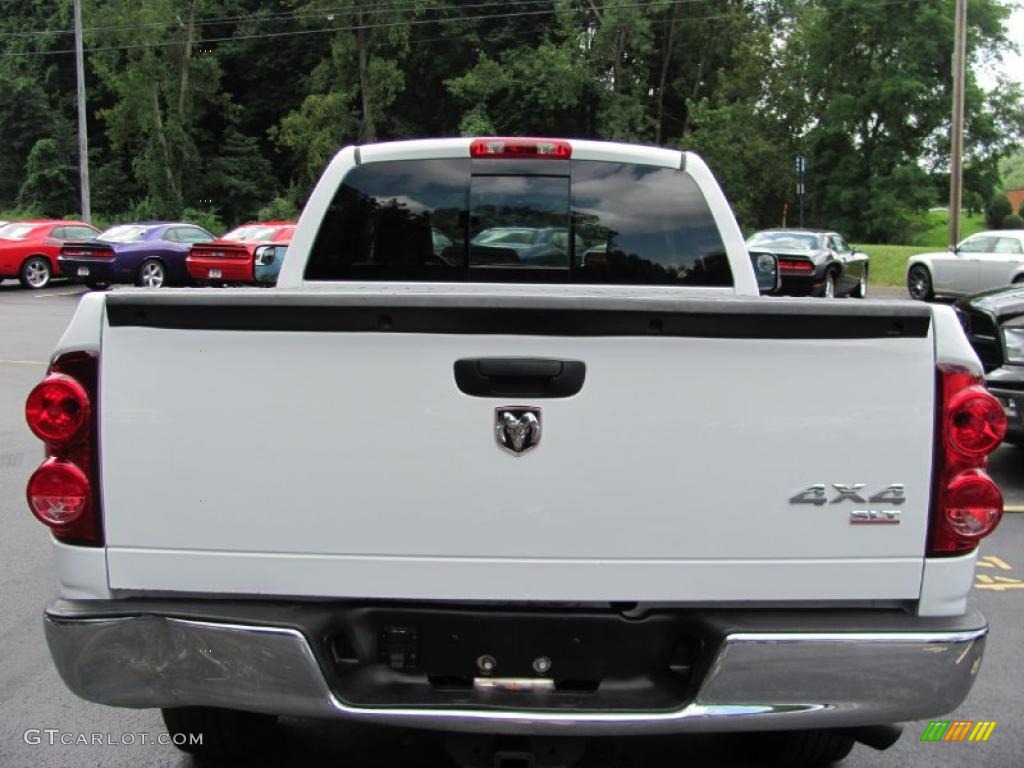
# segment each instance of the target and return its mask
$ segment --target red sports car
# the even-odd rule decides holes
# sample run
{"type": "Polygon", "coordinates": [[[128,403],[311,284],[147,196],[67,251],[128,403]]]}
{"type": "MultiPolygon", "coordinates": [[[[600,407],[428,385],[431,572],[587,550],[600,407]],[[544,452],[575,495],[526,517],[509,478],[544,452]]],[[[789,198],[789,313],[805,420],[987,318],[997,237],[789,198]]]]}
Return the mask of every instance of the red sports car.
{"type": "Polygon", "coordinates": [[[98,229],[84,222],[57,220],[31,220],[20,222],[11,222],[0,228],[0,280],[17,277],[25,288],[40,289],[49,284],[52,276],[60,274],[57,257],[63,244],[68,241],[78,241],[91,239],[99,233],[98,229]]]}
{"type": "Polygon", "coordinates": [[[238,227],[217,240],[192,246],[185,262],[191,279],[197,283],[237,283],[254,284],[254,260],[257,247],[270,244],[282,244],[290,242],[297,222],[285,221],[251,222],[238,227]]]}

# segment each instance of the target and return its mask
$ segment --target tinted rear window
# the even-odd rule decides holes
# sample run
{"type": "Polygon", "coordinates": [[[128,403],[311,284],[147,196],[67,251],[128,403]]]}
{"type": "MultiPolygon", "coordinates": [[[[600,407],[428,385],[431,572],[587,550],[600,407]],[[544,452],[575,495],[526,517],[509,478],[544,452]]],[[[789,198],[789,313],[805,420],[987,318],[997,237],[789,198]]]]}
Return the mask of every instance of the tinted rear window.
{"type": "Polygon", "coordinates": [[[732,286],[732,278],[723,244],[707,205],[693,180],[682,171],[649,166],[591,161],[512,161],[454,159],[405,161],[369,164],[350,170],[332,201],[311,252],[305,276],[309,280],[468,281],[489,282],[575,282],[599,284],[637,284],[732,286]]]}

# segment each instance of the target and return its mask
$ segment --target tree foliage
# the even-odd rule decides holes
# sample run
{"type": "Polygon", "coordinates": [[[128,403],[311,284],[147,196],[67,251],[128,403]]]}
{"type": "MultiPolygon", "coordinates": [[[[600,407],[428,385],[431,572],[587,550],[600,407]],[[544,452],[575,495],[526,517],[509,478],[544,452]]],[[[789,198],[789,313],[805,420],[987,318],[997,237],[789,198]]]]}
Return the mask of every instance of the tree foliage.
{"type": "Polygon", "coordinates": [[[1001,227],[1005,218],[1013,213],[1012,207],[1008,197],[1004,194],[997,194],[992,199],[987,206],[985,211],[986,217],[986,225],[992,229],[997,229],[1001,227]]]}
{"type": "MultiPolygon", "coordinates": [[[[104,218],[196,216],[230,225],[265,214],[293,216],[330,158],[345,143],[430,136],[532,134],[634,141],[697,150],[717,175],[745,228],[752,229],[795,220],[795,155],[808,157],[806,223],[839,228],[855,239],[897,241],[908,236],[920,214],[943,197],[948,184],[950,81],[954,0],[867,3],[853,0],[567,0],[458,3],[418,0],[83,0],[94,209],[104,218]]],[[[0,210],[16,205],[68,215],[77,212],[74,61],[70,54],[71,0],[19,0],[5,4],[0,31],[0,210]]],[[[1024,117],[1019,87],[1004,82],[986,91],[970,74],[967,83],[965,203],[978,208],[1014,175],[998,166],[1020,141],[1024,117]]],[[[971,0],[969,46],[972,62],[987,60],[1005,43],[1008,0],[971,0]]]]}

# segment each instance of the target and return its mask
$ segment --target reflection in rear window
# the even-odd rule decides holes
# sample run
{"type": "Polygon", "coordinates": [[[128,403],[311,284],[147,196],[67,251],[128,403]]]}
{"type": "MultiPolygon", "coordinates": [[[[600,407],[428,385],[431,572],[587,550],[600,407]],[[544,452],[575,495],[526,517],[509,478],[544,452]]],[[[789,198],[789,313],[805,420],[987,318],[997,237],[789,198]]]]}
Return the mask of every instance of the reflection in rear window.
{"type": "Polygon", "coordinates": [[[225,234],[221,239],[236,242],[250,242],[271,241],[279,229],[273,226],[243,225],[225,234]]]}
{"type": "Polygon", "coordinates": [[[470,186],[471,234],[469,260],[470,265],[476,267],[494,266],[524,268],[555,268],[568,271],[569,257],[567,238],[569,227],[569,178],[565,176],[509,175],[473,175],[470,186]]]}
{"type": "Polygon", "coordinates": [[[107,229],[96,237],[96,239],[107,242],[120,243],[126,243],[135,242],[141,240],[150,227],[143,225],[120,225],[107,229]]]}
{"type": "Polygon", "coordinates": [[[720,235],[696,183],[683,171],[650,166],[592,161],[530,161],[505,164],[491,160],[452,159],[404,161],[368,164],[350,170],[332,201],[312,249],[305,276],[307,280],[475,281],[480,282],[577,282],[597,284],[732,286],[732,277],[720,235]]]}

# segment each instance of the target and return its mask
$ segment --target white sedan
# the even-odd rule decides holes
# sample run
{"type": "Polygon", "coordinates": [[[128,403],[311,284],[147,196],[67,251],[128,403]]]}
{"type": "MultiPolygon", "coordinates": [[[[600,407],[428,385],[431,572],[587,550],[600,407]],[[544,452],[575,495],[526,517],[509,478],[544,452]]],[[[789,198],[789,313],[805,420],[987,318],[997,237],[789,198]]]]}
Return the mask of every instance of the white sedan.
{"type": "Polygon", "coordinates": [[[910,257],[907,267],[907,285],[911,298],[927,301],[937,295],[960,296],[1024,281],[1024,230],[1001,230],[974,234],[945,252],[925,253],[910,257]]]}

